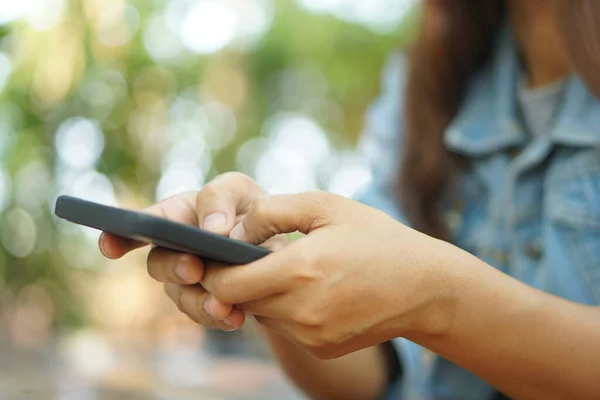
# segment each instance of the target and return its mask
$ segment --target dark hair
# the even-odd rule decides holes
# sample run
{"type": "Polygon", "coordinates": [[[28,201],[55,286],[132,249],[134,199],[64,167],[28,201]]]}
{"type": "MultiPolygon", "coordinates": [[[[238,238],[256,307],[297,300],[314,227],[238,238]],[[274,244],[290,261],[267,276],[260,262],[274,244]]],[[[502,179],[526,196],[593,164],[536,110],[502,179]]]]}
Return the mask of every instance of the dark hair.
{"type": "MultiPolygon", "coordinates": [[[[427,0],[419,34],[409,53],[409,66],[405,96],[404,121],[405,135],[398,188],[403,210],[413,227],[432,236],[447,240],[448,232],[440,212],[442,200],[450,187],[451,178],[466,165],[464,161],[446,149],[443,142],[443,134],[459,109],[470,78],[491,59],[495,40],[506,18],[505,0],[427,0]]],[[[557,10],[565,42],[574,68],[595,94],[600,97],[600,3],[596,0],[557,0],[557,10]]]]}

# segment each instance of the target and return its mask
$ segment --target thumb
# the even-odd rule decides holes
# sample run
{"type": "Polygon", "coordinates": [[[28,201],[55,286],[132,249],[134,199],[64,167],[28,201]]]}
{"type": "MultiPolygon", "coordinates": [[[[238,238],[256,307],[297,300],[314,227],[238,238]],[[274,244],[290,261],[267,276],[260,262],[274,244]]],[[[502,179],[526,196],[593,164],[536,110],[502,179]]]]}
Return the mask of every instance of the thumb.
{"type": "Polygon", "coordinates": [[[321,227],[332,223],[335,217],[334,213],[339,209],[340,203],[344,198],[325,192],[312,192],[302,194],[270,196],[264,196],[256,199],[251,206],[242,222],[235,227],[230,234],[231,238],[254,244],[260,244],[277,234],[290,233],[298,231],[307,234],[321,227]]]}
{"type": "Polygon", "coordinates": [[[197,194],[196,203],[196,210],[198,218],[199,227],[223,235],[228,235],[237,222],[237,216],[245,213],[252,203],[254,199],[263,193],[259,186],[252,180],[248,177],[239,173],[230,173],[219,176],[207,185],[197,194]]]}

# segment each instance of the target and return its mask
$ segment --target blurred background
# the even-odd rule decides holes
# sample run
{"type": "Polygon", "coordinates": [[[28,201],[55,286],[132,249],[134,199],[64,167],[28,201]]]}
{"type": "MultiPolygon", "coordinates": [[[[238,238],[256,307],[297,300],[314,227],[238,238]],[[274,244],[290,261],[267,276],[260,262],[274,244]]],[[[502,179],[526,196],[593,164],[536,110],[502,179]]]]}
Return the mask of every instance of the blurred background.
{"type": "Polygon", "coordinates": [[[98,232],[58,221],[51,213],[58,194],[68,194],[103,203],[137,209],[182,191],[196,190],[220,172],[236,170],[251,175],[272,194],[324,189],[349,197],[371,178],[365,163],[354,151],[366,108],[378,93],[382,66],[389,55],[410,40],[418,11],[415,0],[0,0],[0,399],[85,399],[126,398],[263,399],[300,398],[277,370],[252,326],[233,334],[206,332],[179,314],[158,285],[146,275],[144,250],[116,262],[106,262],[96,248],[98,232]]]}

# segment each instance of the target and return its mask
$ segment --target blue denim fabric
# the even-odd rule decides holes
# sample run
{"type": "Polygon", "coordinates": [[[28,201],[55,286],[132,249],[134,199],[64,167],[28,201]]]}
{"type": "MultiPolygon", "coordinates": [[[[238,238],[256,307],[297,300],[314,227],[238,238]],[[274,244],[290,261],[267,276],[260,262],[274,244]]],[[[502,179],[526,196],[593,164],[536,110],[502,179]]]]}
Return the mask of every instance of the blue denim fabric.
{"type": "MultiPolygon", "coordinates": [[[[460,111],[445,133],[445,143],[448,149],[470,159],[470,168],[461,176],[458,196],[450,201],[445,213],[452,232],[452,242],[475,255],[491,265],[529,285],[579,303],[600,306],[600,105],[577,76],[570,76],[554,129],[545,136],[531,138],[526,134],[518,118],[516,97],[520,68],[514,36],[508,29],[499,38],[493,62],[473,79],[460,111]]],[[[360,148],[371,162],[373,182],[358,195],[357,200],[386,212],[400,221],[406,222],[390,188],[394,181],[403,137],[398,128],[401,119],[403,78],[403,61],[400,55],[391,60],[384,74],[382,94],[368,111],[365,132],[360,148]]],[[[410,400],[441,399],[472,400],[491,399],[495,394],[495,390],[472,374],[407,340],[397,338],[394,343],[404,367],[404,375],[391,389],[386,398],[410,400]]]]}

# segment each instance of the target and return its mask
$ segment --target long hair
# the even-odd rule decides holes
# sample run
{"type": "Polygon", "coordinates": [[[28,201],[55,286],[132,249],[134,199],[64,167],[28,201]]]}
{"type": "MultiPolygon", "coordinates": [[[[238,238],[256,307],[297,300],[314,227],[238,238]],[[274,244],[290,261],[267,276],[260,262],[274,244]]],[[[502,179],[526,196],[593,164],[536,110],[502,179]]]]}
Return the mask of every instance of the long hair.
{"type": "MultiPolygon", "coordinates": [[[[398,189],[403,211],[416,229],[441,239],[448,240],[448,232],[441,214],[441,201],[451,186],[451,179],[465,166],[465,162],[445,148],[443,141],[444,132],[457,113],[465,94],[470,78],[490,61],[498,33],[507,17],[505,0],[428,0],[420,32],[409,53],[409,67],[403,114],[405,137],[403,144],[398,189]]],[[[596,96],[600,96],[600,2],[596,0],[558,0],[557,7],[561,32],[575,71],[579,74],[596,96]]]]}

